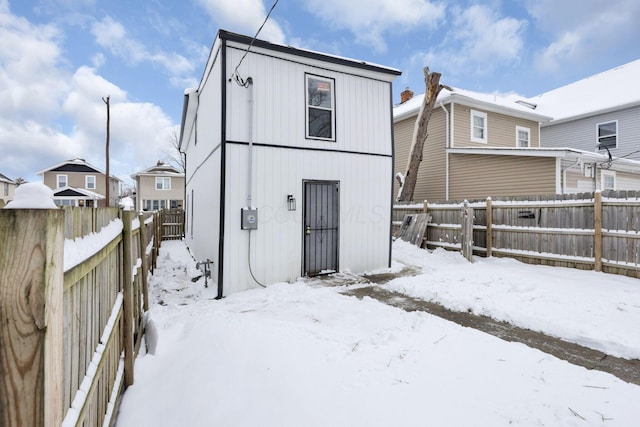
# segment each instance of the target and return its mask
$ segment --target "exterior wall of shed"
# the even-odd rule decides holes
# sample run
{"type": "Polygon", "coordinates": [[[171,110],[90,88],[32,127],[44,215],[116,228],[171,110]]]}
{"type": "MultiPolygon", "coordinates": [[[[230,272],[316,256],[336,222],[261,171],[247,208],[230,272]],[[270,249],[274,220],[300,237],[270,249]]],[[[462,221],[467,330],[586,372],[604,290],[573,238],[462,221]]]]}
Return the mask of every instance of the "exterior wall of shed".
{"type": "MultiPolygon", "coordinates": [[[[340,271],[362,272],[387,266],[389,262],[392,157],[321,151],[300,150],[277,147],[253,146],[253,189],[252,206],[258,208],[258,229],[251,232],[251,268],[256,278],[264,284],[286,281],[293,282],[303,274],[304,203],[303,194],[303,180],[340,181],[340,215],[338,265],[340,271]],[[287,194],[292,194],[296,199],[296,211],[287,211],[287,194]]],[[[248,265],[249,231],[241,229],[240,208],[247,206],[247,174],[248,145],[229,144],[227,148],[227,164],[236,166],[227,170],[228,189],[226,193],[224,275],[224,295],[257,287],[250,275],[248,265]]]]}
{"type": "MultiPolygon", "coordinates": [[[[420,202],[427,200],[446,200],[446,160],[445,156],[446,136],[446,117],[444,111],[439,107],[433,111],[428,127],[428,136],[423,149],[423,159],[418,170],[418,176],[414,192],[413,201],[420,202]]],[[[394,124],[394,141],[395,147],[394,176],[399,172],[405,175],[417,116],[412,116],[394,124]]],[[[398,194],[399,185],[394,177],[394,201],[398,194]]],[[[445,108],[449,108],[448,104],[445,108]]]]}
{"type": "Polygon", "coordinates": [[[530,129],[530,148],[540,147],[538,122],[510,116],[455,103],[454,106],[454,126],[452,146],[457,148],[478,147],[517,147],[516,140],[516,127],[519,126],[530,129]],[[487,143],[471,142],[471,110],[487,113],[487,143]]]}
{"type": "Polygon", "coordinates": [[[504,196],[541,195],[556,194],[556,158],[513,156],[450,154],[450,200],[457,200],[504,196]]]}
{"type": "Polygon", "coordinates": [[[606,154],[606,150],[597,150],[597,124],[611,121],[618,120],[618,147],[610,149],[612,157],[623,157],[634,160],[640,160],[640,106],[579,119],[563,123],[543,125],[541,129],[541,143],[543,147],[569,147],[602,154],[606,154]]]}

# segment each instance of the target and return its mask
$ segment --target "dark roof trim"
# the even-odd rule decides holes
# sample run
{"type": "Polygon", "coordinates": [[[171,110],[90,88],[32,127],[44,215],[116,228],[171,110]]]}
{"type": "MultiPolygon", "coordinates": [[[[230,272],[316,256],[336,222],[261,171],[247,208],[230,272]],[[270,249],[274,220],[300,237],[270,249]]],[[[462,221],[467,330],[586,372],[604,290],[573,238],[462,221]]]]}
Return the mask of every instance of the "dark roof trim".
{"type": "MultiPolygon", "coordinates": [[[[321,61],[376,72],[398,76],[402,74],[399,70],[376,65],[362,61],[358,61],[342,57],[333,56],[311,51],[294,48],[294,47],[275,44],[263,40],[257,39],[253,42],[253,46],[293,55],[321,61]]],[[[222,29],[218,31],[218,38],[225,40],[235,42],[247,45],[251,44],[252,38],[247,36],[229,32],[222,29]]]]}

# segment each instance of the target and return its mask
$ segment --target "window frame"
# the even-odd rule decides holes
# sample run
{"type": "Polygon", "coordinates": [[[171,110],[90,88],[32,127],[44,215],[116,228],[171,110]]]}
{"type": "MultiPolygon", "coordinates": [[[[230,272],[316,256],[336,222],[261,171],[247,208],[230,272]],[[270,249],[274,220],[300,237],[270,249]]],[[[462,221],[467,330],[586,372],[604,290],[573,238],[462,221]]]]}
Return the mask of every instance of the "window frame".
{"type": "Polygon", "coordinates": [[[488,141],[488,126],[487,113],[471,109],[470,112],[470,140],[473,142],[486,144],[488,141]],[[474,136],[474,130],[476,127],[474,123],[474,117],[482,117],[484,126],[482,127],[483,131],[483,137],[481,138],[474,136]]]}
{"type": "Polygon", "coordinates": [[[171,177],[155,177],[155,189],[159,191],[166,191],[171,190],[171,177]],[[168,188],[165,188],[165,183],[167,183],[168,181],[168,188]],[[158,185],[160,181],[161,182],[161,186],[159,189],[158,185]]]}
{"type": "Polygon", "coordinates": [[[68,186],[68,175],[66,174],[57,174],[56,177],[56,188],[63,188],[68,186]],[[60,185],[61,178],[64,178],[64,185],[60,185]]]}
{"type": "Polygon", "coordinates": [[[8,197],[9,193],[9,183],[5,182],[3,184],[3,193],[5,197],[8,197]]]}
{"type": "Polygon", "coordinates": [[[607,190],[611,190],[615,191],[617,186],[617,180],[616,173],[615,171],[605,170],[601,170],[600,173],[600,187],[602,191],[607,190]],[[613,188],[606,188],[605,186],[606,178],[612,178],[613,180],[613,188]]]}
{"type": "Polygon", "coordinates": [[[609,120],[609,121],[597,123],[596,126],[596,149],[599,150],[613,149],[618,148],[619,130],[618,124],[618,120],[609,120]],[[602,137],[600,135],[600,127],[604,125],[610,124],[615,123],[615,132],[613,135],[609,135],[602,137]],[[607,138],[611,138],[615,138],[615,144],[611,146],[608,144],[601,144],[601,140],[607,138]]]}
{"type": "Polygon", "coordinates": [[[306,139],[334,142],[336,141],[336,100],[335,79],[308,73],[305,73],[305,136],[306,139]],[[330,119],[331,129],[330,128],[331,136],[329,137],[318,136],[310,134],[310,109],[329,111],[331,115],[330,119]],[[328,83],[330,92],[330,107],[314,106],[310,105],[309,88],[310,79],[328,83]]]}
{"type": "Polygon", "coordinates": [[[95,175],[86,175],[85,178],[85,188],[89,190],[95,190],[97,187],[97,179],[95,175]],[[91,177],[93,180],[93,187],[90,186],[89,183],[91,177]]]}
{"type": "Polygon", "coordinates": [[[530,148],[531,146],[531,129],[526,127],[520,126],[516,126],[516,147],[521,148],[530,148]],[[521,145],[520,132],[526,132],[527,136],[527,145],[525,146],[521,145]]]}

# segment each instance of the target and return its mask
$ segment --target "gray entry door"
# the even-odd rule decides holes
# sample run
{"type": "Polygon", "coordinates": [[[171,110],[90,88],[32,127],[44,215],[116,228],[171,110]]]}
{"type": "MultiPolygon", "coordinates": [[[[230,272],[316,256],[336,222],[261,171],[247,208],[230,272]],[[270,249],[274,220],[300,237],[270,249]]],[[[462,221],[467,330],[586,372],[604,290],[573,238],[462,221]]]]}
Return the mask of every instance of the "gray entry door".
{"type": "Polygon", "coordinates": [[[339,182],[333,181],[304,181],[304,275],[317,275],[323,273],[334,272],[338,270],[339,215],[339,182]]]}

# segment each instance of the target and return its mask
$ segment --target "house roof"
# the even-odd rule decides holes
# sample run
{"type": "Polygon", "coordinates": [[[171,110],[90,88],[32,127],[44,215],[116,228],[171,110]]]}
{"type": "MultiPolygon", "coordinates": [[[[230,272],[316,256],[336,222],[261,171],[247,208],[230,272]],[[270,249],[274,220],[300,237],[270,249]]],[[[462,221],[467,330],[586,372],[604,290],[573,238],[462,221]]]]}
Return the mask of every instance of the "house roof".
{"type": "MultiPolygon", "coordinates": [[[[436,105],[455,103],[477,108],[484,110],[535,121],[540,122],[548,122],[552,117],[540,113],[527,105],[527,102],[522,103],[523,99],[515,94],[488,94],[457,88],[450,90],[442,88],[436,100],[436,105]]],[[[395,122],[418,114],[425,95],[424,93],[414,97],[407,101],[394,107],[393,112],[395,122]]]]}
{"type": "Polygon", "coordinates": [[[15,184],[15,181],[0,173],[0,182],[5,182],[11,184],[15,184]]]}
{"type": "Polygon", "coordinates": [[[89,190],[69,186],[65,186],[54,190],[54,197],[82,197],[92,199],[100,200],[105,199],[105,196],[89,190]]]}
{"type": "Polygon", "coordinates": [[[575,162],[592,163],[598,163],[602,165],[608,165],[611,170],[623,172],[640,173],[640,161],[631,160],[626,158],[612,158],[610,164],[608,155],[596,153],[588,151],[565,147],[559,148],[530,148],[508,147],[469,147],[465,148],[448,148],[446,152],[454,154],[492,155],[513,156],[548,157],[558,158],[575,162]]]}
{"type": "Polygon", "coordinates": [[[640,105],[640,59],[639,59],[547,92],[529,99],[529,101],[537,105],[536,110],[554,118],[548,125],[630,107],[640,105]]]}
{"type": "Polygon", "coordinates": [[[138,176],[170,176],[183,177],[184,173],[180,172],[178,169],[171,165],[162,163],[163,164],[157,164],[131,175],[131,178],[134,179],[138,176]]]}
{"type": "MultiPolygon", "coordinates": [[[[63,172],[92,172],[101,174],[105,175],[104,171],[92,165],[83,159],[77,158],[76,159],[68,160],[61,162],[46,169],[40,171],[35,174],[38,175],[42,175],[46,172],[54,171],[63,172]]],[[[117,180],[121,182],[122,180],[111,174],[111,179],[117,180]]]]}

